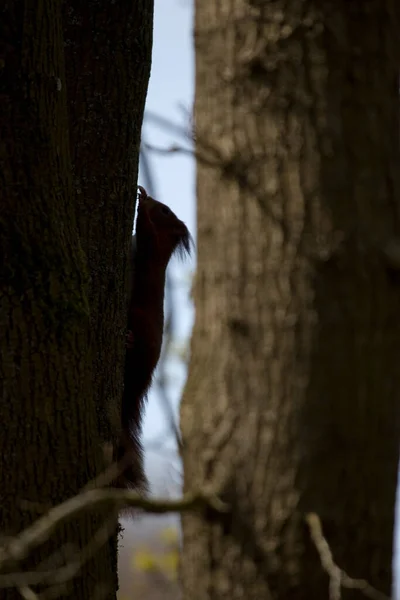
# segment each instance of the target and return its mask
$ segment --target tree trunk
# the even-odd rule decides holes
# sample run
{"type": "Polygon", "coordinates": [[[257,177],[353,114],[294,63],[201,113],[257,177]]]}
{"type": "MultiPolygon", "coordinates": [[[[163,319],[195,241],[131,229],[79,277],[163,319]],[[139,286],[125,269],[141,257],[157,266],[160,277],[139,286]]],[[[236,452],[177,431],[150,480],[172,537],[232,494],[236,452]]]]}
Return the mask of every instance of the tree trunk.
{"type": "Polygon", "coordinates": [[[92,309],[91,322],[93,350],[93,381],[102,437],[108,440],[117,433],[120,425],[120,415],[127,320],[126,311],[126,282],[128,250],[131,242],[136,191],[141,130],[151,62],[153,19],[153,0],[139,0],[113,5],[107,0],[82,2],[74,0],[64,4],[68,101],[73,168],[74,172],[73,187],[77,198],[81,239],[88,258],[90,277],[89,298],[92,309]],[[117,364],[109,360],[110,356],[118,357],[117,364]]]}
{"type": "MultiPolygon", "coordinates": [[[[304,517],[316,511],[337,564],[353,577],[361,577],[390,595],[396,484],[400,430],[400,319],[400,276],[386,261],[386,247],[395,246],[400,227],[399,214],[398,66],[399,40],[392,2],[377,0],[346,2],[209,2],[198,0],[196,8],[196,96],[195,111],[198,164],[198,263],[195,292],[196,314],[189,378],[182,406],[185,490],[212,485],[232,508],[228,516],[184,516],[182,570],[184,597],[194,600],[247,598],[314,599],[328,598],[328,582],[304,517]]],[[[342,598],[355,598],[360,592],[346,590],[342,598]]]]}
{"type": "MultiPolygon", "coordinates": [[[[104,416],[100,435],[97,416],[106,414],[106,405],[114,405],[118,414],[121,392],[126,312],[125,295],[126,259],[132,224],[141,123],[150,67],[152,18],[152,0],[128,4],[124,13],[108,2],[85,3],[86,21],[79,30],[80,39],[72,39],[72,7],[63,16],[61,3],[50,0],[45,6],[31,0],[16,0],[0,10],[1,71],[0,168],[0,421],[2,425],[0,483],[0,526],[2,534],[14,535],[50,507],[72,496],[105,467],[102,446],[106,429],[104,416]],[[94,52],[92,18],[95,22],[97,39],[111,42],[104,51],[94,52]],[[102,118],[99,134],[100,143],[94,141],[94,126],[102,118]],[[74,73],[70,65],[81,49],[86,61],[74,61],[74,73]],[[68,126],[67,97],[69,102],[71,131],[68,126]],[[106,82],[105,71],[114,73],[106,82]],[[111,68],[111,43],[114,61],[111,68]]],[[[85,565],[70,586],[75,598],[115,597],[115,557],[106,546],[85,565]]],[[[35,568],[41,560],[67,543],[81,549],[90,541],[105,517],[104,513],[90,513],[60,529],[29,561],[29,569],[35,568]]],[[[0,593],[3,600],[22,597],[15,589],[0,593]]]]}

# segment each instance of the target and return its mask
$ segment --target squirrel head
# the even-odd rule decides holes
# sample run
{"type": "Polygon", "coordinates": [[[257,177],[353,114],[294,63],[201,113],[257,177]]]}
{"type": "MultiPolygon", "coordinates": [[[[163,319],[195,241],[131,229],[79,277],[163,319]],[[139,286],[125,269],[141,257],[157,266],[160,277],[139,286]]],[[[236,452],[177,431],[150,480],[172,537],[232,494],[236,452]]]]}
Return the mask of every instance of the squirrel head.
{"type": "Polygon", "coordinates": [[[145,252],[161,265],[166,267],[172,255],[176,252],[183,258],[186,255],[190,255],[193,242],[192,238],[184,222],[179,219],[169,207],[147,195],[147,193],[143,187],[138,186],[139,191],[138,198],[138,214],[136,224],[136,234],[139,248],[143,248],[145,252]]]}

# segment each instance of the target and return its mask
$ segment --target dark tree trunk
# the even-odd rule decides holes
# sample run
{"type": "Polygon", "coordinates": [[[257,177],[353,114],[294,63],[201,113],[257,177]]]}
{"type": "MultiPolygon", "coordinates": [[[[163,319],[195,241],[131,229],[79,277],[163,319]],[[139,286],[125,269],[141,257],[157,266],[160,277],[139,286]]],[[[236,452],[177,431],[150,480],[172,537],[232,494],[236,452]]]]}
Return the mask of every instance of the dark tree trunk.
{"type": "MultiPolygon", "coordinates": [[[[75,494],[104,468],[102,441],[111,435],[110,406],[114,405],[115,421],[112,426],[119,426],[118,415],[121,392],[125,318],[126,258],[132,225],[141,123],[150,67],[153,1],[149,0],[126,5],[125,11],[108,2],[83,3],[88,11],[71,5],[63,16],[61,3],[51,0],[44,5],[32,0],[16,0],[0,8],[0,130],[0,421],[2,425],[0,483],[0,527],[2,534],[14,535],[49,507],[75,494]]],[[[74,598],[93,598],[101,591],[115,598],[115,557],[106,546],[84,567],[72,585],[74,598]]],[[[67,542],[82,550],[92,537],[106,515],[89,514],[60,529],[51,541],[31,559],[30,568],[67,542]]],[[[21,595],[12,590],[0,594],[7,600],[21,595]]]]}
{"type": "MultiPolygon", "coordinates": [[[[354,577],[363,577],[386,594],[390,594],[396,484],[400,430],[400,276],[388,267],[384,250],[388,242],[400,235],[398,104],[399,32],[395,25],[394,2],[375,0],[348,2],[209,2],[198,0],[196,8],[196,134],[198,155],[198,268],[195,291],[196,315],[189,379],[182,406],[185,488],[190,490],[206,484],[218,486],[233,512],[224,519],[185,515],[182,566],[184,597],[195,600],[248,598],[319,599],[329,597],[327,580],[305,522],[306,513],[317,512],[337,564],[354,577]]],[[[360,592],[344,591],[342,598],[356,598],[360,592]]]]}
{"type": "Polygon", "coordinates": [[[141,128],[150,71],[153,23],[153,0],[141,0],[112,4],[107,0],[76,1],[64,2],[66,53],[71,150],[74,176],[73,187],[78,206],[81,240],[87,255],[90,275],[89,299],[92,310],[91,320],[94,367],[94,387],[102,434],[107,440],[118,430],[123,377],[122,373],[127,321],[124,287],[122,283],[127,273],[127,256],[132,234],[141,128]],[[118,367],[109,359],[109,355],[118,357],[118,367]]]}

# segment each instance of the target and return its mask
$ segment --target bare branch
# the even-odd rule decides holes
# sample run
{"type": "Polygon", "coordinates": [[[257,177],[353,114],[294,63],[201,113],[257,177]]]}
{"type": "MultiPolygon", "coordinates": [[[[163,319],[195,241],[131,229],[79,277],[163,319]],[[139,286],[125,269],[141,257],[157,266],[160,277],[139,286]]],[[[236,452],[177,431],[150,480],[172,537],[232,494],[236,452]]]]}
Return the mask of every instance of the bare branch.
{"type": "Polygon", "coordinates": [[[208,506],[219,512],[226,512],[229,508],[214,494],[197,493],[188,494],[179,500],[160,499],[152,500],[139,495],[131,491],[109,488],[103,489],[88,490],[49,510],[47,514],[41,517],[26,529],[0,549],[0,569],[2,564],[11,561],[20,561],[27,557],[32,549],[46,541],[60,524],[86,510],[103,505],[110,505],[110,509],[118,511],[124,506],[136,507],[154,514],[164,514],[170,512],[179,512],[191,510],[201,510],[208,506]]]}
{"type": "Polygon", "coordinates": [[[38,600],[41,598],[28,586],[22,586],[24,587],[19,587],[18,590],[21,595],[24,599],[25,600],[38,600]]]}
{"type": "Polygon", "coordinates": [[[170,398],[167,392],[167,375],[166,373],[167,359],[171,351],[175,326],[175,309],[173,301],[173,288],[170,275],[167,274],[166,281],[165,291],[167,302],[167,313],[165,321],[164,334],[164,339],[160,359],[158,364],[156,380],[161,397],[161,404],[166,416],[170,429],[174,436],[179,450],[182,450],[182,441],[179,427],[176,421],[175,415],[170,398]]]}
{"type": "Polygon", "coordinates": [[[185,154],[191,157],[195,156],[193,149],[182,147],[184,146],[172,145],[164,148],[147,143],[144,143],[144,148],[155,153],[163,155],[176,154],[185,154]]]}
{"type": "Polygon", "coordinates": [[[26,598],[33,593],[29,586],[36,585],[49,585],[48,590],[41,595],[42,598],[48,596],[57,597],[61,589],[68,583],[78,575],[81,569],[109,539],[116,527],[116,515],[114,515],[107,520],[105,524],[101,525],[88,544],[80,551],[74,546],[70,554],[71,559],[65,565],[55,568],[43,570],[41,564],[36,571],[26,572],[17,572],[4,575],[0,575],[0,588],[7,588],[16,587],[24,592],[26,598]]]}
{"type": "Polygon", "coordinates": [[[190,139],[190,127],[188,126],[187,128],[179,124],[175,123],[168,119],[151,111],[146,110],[145,115],[145,121],[149,121],[157,125],[162,129],[169,132],[181,137],[185,139],[190,139]]]}
{"type": "Polygon", "coordinates": [[[372,600],[391,600],[388,596],[372,587],[365,579],[354,579],[347,575],[347,573],[338,567],[334,561],[332,553],[328,543],[323,534],[321,522],[319,516],[315,513],[310,513],[306,515],[306,521],[309,527],[311,538],[319,554],[321,562],[323,568],[330,578],[330,600],[341,600],[341,588],[356,589],[372,600]]]}

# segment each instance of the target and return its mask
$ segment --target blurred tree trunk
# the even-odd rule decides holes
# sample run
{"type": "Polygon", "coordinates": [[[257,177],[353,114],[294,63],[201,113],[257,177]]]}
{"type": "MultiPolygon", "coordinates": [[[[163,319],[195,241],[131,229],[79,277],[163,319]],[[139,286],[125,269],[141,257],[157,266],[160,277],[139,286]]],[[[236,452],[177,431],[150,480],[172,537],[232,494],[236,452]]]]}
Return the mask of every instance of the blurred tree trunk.
{"type": "MultiPolygon", "coordinates": [[[[390,594],[396,484],[400,430],[400,276],[390,268],[384,252],[400,234],[398,107],[399,32],[395,26],[394,4],[386,0],[343,2],[200,2],[195,6],[196,90],[195,114],[198,163],[198,266],[195,291],[196,313],[189,378],[181,410],[185,490],[215,485],[232,508],[228,517],[186,515],[183,519],[184,543],[182,566],[184,597],[193,600],[229,598],[319,600],[329,597],[327,580],[304,518],[309,511],[317,512],[335,560],[351,577],[363,577],[386,594],[390,594]]],[[[345,590],[342,598],[359,598],[359,592],[345,590]]]]}
{"type": "MultiPolygon", "coordinates": [[[[126,258],[132,227],[141,125],[150,69],[153,0],[143,0],[117,8],[109,2],[67,3],[63,15],[61,3],[51,0],[44,6],[32,0],[17,0],[0,8],[0,95],[2,110],[0,121],[0,395],[1,449],[0,486],[0,527],[2,534],[13,535],[29,524],[47,508],[77,493],[84,485],[104,468],[102,443],[111,433],[109,406],[113,406],[117,421],[121,394],[126,309],[125,298],[126,258]]],[[[116,556],[112,544],[96,554],[72,583],[74,598],[115,597],[116,556]]],[[[65,543],[84,548],[106,515],[90,513],[62,528],[29,562],[30,569],[65,543]]],[[[5,600],[22,597],[14,589],[0,594],[5,600]]]]}

